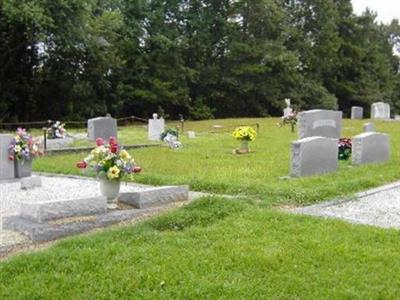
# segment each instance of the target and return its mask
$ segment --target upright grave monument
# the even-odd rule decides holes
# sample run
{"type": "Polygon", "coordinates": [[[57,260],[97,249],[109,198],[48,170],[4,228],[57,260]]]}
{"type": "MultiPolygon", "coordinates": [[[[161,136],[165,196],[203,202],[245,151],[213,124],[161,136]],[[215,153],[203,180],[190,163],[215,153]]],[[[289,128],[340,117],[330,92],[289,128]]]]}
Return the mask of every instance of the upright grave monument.
{"type": "Polygon", "coordinates": [[[109,137],[116,137],[117,139],[117,120],[113,118],[110,116],[105,116],[107,117],[103,117],[93,118],[88,120],[88,136],[89,140],[94,141],[98,138],[101,138],[107,141],[109,140],[109,137]]]}
{"type": "Polygon", "coordinates": [[[0,180],[5,179],[11,179],[15,177],[15,173],[14,162],[11,160],[9,158],[8,146],[9,146],[13,139],[13,135],[7,134],[0,134],[0,180]]]}
{"type": "Polygon", "coordinates": [[[357,165],[365,164],[370,163],[378,163],[388,161],[390,158],[390,146],[389,137],[387,134],[372,132],[367,132],[353,137],[352,150],[352,164],[357,165]]]}
{"type": "Polygon", "coordinates": [[[363,107],[357,106],[353,106],[351,109],[351,119],[363,119],[363,107]]]}
{"type": "Polygon", "coordinates": [[[162,118],[158,118],[158,116],[155,112],[152,119],[149,119],[148,128],[148,139],[151,141],[158,141],[161,139],[160,137],[163,132],[164,132],[165,128],[165,120],[161,117],[162,118]]]}
{"type": "Polygon", "coordinates": [[[284,108],[283,112],[283,116],[286,117],[292,113],[293,111],[293,109],[291,107],[291,100],[288,98],[285,99],[286,107],[287,108],[284,108]]]}
{"type": "Polygon", "coordinates": [[[339,138],[342,126],[342,111],[325,110],[318,109],[306,111],[299,113],[298,130],[300,140],[307,137],[318,136],[334,138],[339,138]]]}
{"type": "Polygon", "coordinates": [[[390,119],[390,105],[386,103],[382,102],[376,102],[371,105],[371,119],[390,119]]]}

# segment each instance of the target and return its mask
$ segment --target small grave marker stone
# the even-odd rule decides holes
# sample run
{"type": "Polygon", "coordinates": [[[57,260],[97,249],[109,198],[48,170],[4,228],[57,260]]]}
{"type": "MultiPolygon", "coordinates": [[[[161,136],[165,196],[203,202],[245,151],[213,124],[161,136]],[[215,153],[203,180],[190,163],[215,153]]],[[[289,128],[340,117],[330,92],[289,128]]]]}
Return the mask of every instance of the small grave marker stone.
{"type": "Polygon", "coordinates": [[[299,113],[299,120],[298,124],[299,135],[299,139],[315,136],[327,137],[334,138],[339,138],[342,126],[342,111],[322,110],[317,109],[313,110],[306,111],[299,113]]]}
{"type": "Polygon", "coordinates": [[[101,138],[107,141],[109,140],[109,137],[116,137],[117,139],[117,120],[111,117],[112,116],[108,116],[106,117],[101,117],[90,119],[88,121],[88,136],[89,140],[94,141],[98,138],[101,138]]]}
{"type": "Polygon", "coordinates": [[[363,126],[363,131],[366,132],[374,132],[376,131],[375,126],[373,123],[365,123],[363,126]]]}
{"type": "Polygon", "coordinates": [[[149,119],[148,126],[148,139],[152,141],[158,141],[161,139],[161,135],[165,130],[165,120],[161,117],[162,118],[158,118],[158,116],[155,112],[152,119],[149,119]]]}
{"type": "Polygon", "coordinates": [[[291,176],[298,177],[308,176],[338,171],[338,139],[317,136],[315,137],[310,137],[298,140],[292,143],[291,173],[291,176]]]}
{"type": "Polygon", "coordinates": [[[188,131],[187,134],[189,139],[194,139],[196,136],[195,131],[188,131]]]}

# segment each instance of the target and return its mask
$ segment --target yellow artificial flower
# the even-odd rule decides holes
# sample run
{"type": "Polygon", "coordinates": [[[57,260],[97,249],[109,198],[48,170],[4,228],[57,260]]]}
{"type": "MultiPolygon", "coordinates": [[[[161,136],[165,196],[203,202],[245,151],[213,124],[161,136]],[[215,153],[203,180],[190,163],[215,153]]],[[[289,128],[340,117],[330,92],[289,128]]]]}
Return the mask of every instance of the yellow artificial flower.
{"type": "Polygon", "coordinates": [[[114,166],[112,167],[108,170],[107,175],[108,179],[112,180],[115,179],[119,178],[120,170],[117,166],[114,166]]]}
{"type": "Polygon", "coordinates": [[[131,156],[129,154],[126,150],[121,150],[120,152],[120,156],[122,160],[126,161],[131,160],[131,156]]]}

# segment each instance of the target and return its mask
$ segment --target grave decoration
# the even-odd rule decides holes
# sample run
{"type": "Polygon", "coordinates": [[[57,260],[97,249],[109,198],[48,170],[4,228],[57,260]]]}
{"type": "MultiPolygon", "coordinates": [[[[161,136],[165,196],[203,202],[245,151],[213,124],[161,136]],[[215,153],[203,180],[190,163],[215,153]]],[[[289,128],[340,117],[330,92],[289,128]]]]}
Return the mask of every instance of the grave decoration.
{"type": "Polygon", "coordinates": [[[350,158],[352,150],[352,140],[349,138],[341,138],[339,139],[338,148],[338,159],[341,160],[347,160],[350,158]]]}
{"type": "Polygon", "coordinates": [[[9,156],[9,160],[14,161],[14,165],[15,177],[18,178],[27,177],[31,176],[32,168],[32,162],[33,158],[40,156],[43,154],[40,150],[37,143],[33,140],[32,136],[27,133],[26,129],[22,128],[18,128],[15,135],[12,140],[8,147],[9,156]]]}
{"type": "Polygon", "coordinates": [[[120,188],[120,182],[126,175],[131,177],[134,173],[138,173],[142,170],[140,167],[135,165],[134,160],[126,150],[120,148],[115,137],[110,137],[108,145],[107,146],[102,138],[96,138],[96,146],[84,160],[77,163],[77,167],[83,169],[89,167],[94,170],[100,182],[100,190],[103,196],[106,196],[110,202],[118,196],[120,188]]]}
{"type": "Polygon", "coordinates": [[[50,139],[61,139],[66,137],[67,133],[67,132],[65,128],[65,123],[61,123],[60,121],[55,121],[46,129],[47,131],[47,138],[50,139]]]}
{"type": "Polygon", "coordinates": [[[172,149],[178,149],[183,148],[183,146],[181,142],[179,142],[178,137],[179,139],[179,134],[177,130],[170,128],[166,130],[160,135],[160,139],[168,144],[168,146],[172,149]]]}
{"type": "Polygon", "coordinates": [[[291,112],[286,115],[282,116],[281,121],[278,125],[281,127],[285,125],[286,125],[290,124],[291,128],[291,132],[293,133],[295,132],[295,128],[297,124],[298,119],[297,118],[297,112],[295,111],[293,112],[291,112]]]}
{"type": "Polygon", "coordinates": [[[232,136],[241,142],[241,144],[240,148],[234,150],[234,153],[238,154],[242,154],[249,153],[249,142],[254,141],[257,135],[257,133],[252,127],[248,126],[241,126],[236,128],[232,134],[232,136]]]}

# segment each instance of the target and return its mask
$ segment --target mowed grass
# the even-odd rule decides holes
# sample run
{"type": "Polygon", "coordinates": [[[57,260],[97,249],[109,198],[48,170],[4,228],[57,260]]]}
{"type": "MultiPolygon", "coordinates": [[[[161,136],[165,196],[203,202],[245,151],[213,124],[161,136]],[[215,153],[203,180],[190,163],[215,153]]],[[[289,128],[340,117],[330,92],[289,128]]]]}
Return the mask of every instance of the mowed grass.
{"type": "MultiPolygon", "coordinates": [[[[240,198],[205,197],[178,209],[133,226],[109,229],[102,232],[73,237],[57,243],[49,249],[12,257],[0,263],[0,299],[398,299],[400,284],[399,231],[345,223],[341,221],[287,214],[271,207],[285,203],[302,204],[341,196],[399,179],[399,124],[377,122],[378,131],[390,133],[392,146],[392,157],[389,163],[354,168],[347,163],[341,163],[339,173],[300,179],[284,180],[278,178],[288,174],[290,142],[297,138],[287,127],[281,128],[276,127],[277,119],[249,119],[245,120],[219,120],[189,123],[186,128],[202,133],[194,140],[182,138],[185,148],[178,151],[162,148],[139,149],[131,152],[144,170],[135,180],[155,184],[190,184],[193,189],[221,193],[240,194],[240,198]],[[233,155],[231,150],[239,144],[229,135],[236,125],[256,123],[260,123],[260,135],[252,145],[252,154],[240,156],[233,155]],[[223,125],[219,133],[211,133],[213,124],[223,125]]],[[[35,162],[35,171],[81,174],[74,164],[86,154],[78,154],[46,157],[35,162]]],[[[362,121],[344,121],[344,136],[352,136],[362,131],[362,121]]],[[[143,134],[143,128],[124,128],[126,141],[134,143],[137,135],[143,134]]]]}
{"type": "Polygon", "coordinates": [[[398,249],[399,232],[301,216],[291,216],[245,202],[214,198],[204,198],[176,211],[148,221],[137,226],[110,230],[97,234],[72,238],[61,242],[47,250],[12,258],[0,264],[0,299],[6,299],[397,299],[400,286],[400,255],[398,249]]]}
{"type": "MultiPolygon", "coordinates": [[[[290,143],[297,138],[297,133],[291,133],[289,127],[278,128],[278,118],[263,119],[232,119],[195,122],[186,122],[185,130],[195,130],[198,134],[196,139],[188,139],[184,136],[180,137],[185,147],[180,150],[172,150],[165,147],[140,149],[130,151],[138,163],[143,169],[143,173],[135,177],[137,182],[159,185],[166,184],[189,184],[193,190],[230,194],[240,194],[260,198],[265,204],[288,203],[309,203],[335,197],[343,197],[365,189],[400,179],[399,163],[400,131],[400,122],[375,122],[379,131],[390,134],[392,150],[391,161],[387,163],[357,167],[353,167],[347,162],[341,162],[339,172],[325,175],[289,180],[281,179],[289,174],[290,166],[290,143]],[[230,135],[236,125],[260,123],[260,131],[256,140],[250,144],[252,153],[245,155],[233,155],[232,150],[240,144],[230,135]],[[224,126],[220,129],[213,129],[214,124],[224,126]]],[[[34,166],[35,171],[53,172],[86,175],[75,167],[76,162],[85,157],[86,153],[47,157],[35,161],[34,166]]],[[[123,127],[121,131],[121,142],[127,144],[142,143],[147,133],[143,127],[123,127]]],[[[344,120],[342,137],[350,137],[362,132],[362,125],[367,120],[357,121],[344,120]]],[[[173,123],[168,125],[174,127],[178,123],[173,123]]]]}

